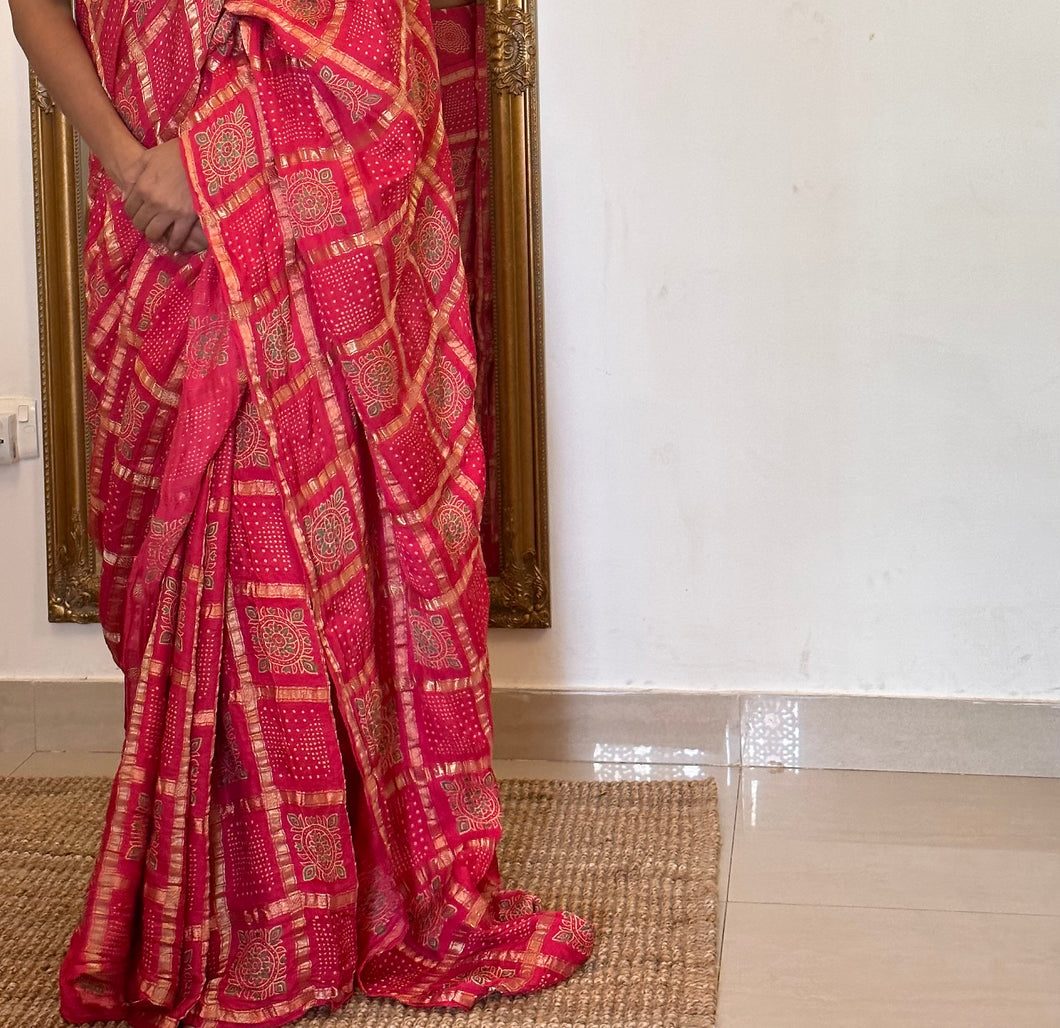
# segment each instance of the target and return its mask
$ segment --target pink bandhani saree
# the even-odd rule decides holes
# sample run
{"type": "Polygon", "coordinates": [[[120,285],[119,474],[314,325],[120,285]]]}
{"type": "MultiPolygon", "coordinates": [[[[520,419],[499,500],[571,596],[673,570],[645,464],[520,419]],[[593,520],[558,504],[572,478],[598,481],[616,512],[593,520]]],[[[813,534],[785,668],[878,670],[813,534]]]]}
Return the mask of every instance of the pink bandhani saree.
{"type": "Polygon", "coordinates": [[[432,16],[440,73],[442,110],[451,157],[455,188],[455,203],[464,268],[468,274],[469,305],[478,367],[475,404],[482,436],[486,466],[483,521],[480,534],[486,566],[490,573],[500,569],[500,495],[498,487],[496,423],[493,271],[491,219],[491,164],[490,105],[484,8],[477,2],[464,6],[435,10],[432,16]]]}
{"type": "Polygon", "coordinates": [[[503,889],[495,858],[501,815],[490,760],[491,727],[486,632],[489,601],[479,538],[485,461],[474,414],[475,361],[428,0],[80,0],[77,18],[115,107],[146,145],[178,136],[209,247],[203,255],[173,257],[146,242],[126,217],[114,185],[93,165],[86,256],[89,389],[93,422],[92,520],[104,562],[100,610],[106,637],[126,679],[126,741],[83,914],[60,972],[62,1013],[71,1022],[124,1018],[136,1026],[281,1025],[316,1005],[339,1006],[357,989],[412,1005],[466,1007],[489,992],[525,993],[567,978],[592,950],[590,927],[574,914],[541,911],[533,895],[503,889]]]}

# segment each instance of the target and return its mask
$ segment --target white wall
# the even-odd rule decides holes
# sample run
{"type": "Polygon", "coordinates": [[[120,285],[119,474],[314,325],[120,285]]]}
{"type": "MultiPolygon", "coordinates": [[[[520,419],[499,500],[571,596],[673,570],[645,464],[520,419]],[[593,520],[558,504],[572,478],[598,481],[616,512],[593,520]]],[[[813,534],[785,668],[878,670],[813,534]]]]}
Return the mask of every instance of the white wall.
{"type": "MultiPolygon", "coordinates": [[[[44,510],[43,461],[38,459],[0,468],[0,679],[118,676],[97,626],[51,625],[47,620],[46,560],[44,510]]],[[[0,395],[40,396],[32,169],[26,63],[12,36],[6,2],[0,6],[0,395]]]]}
{"type": "MultiPolygon", "coordinates": [[[[1060,693],[1060,425],[1056,411],[1060,381],[1060,29],[1053,0],[934,0],[823,0],[813,3],[766,0],[616,0],[606,5],[539,0],[554,620],[551,632],[495,632],[493,658],[497,685],[730,689],[1056,699],[1060,693]]],[[[0,635],[0,677],[110,673],[96,629],[45,624],[41,467],[0,468],[5,527],[0,555],[10,583],[0,635]]],[[[13,42],[3,36],[1,225],[6,243],[0,297],[6,317],[0,391],[37,390],[33,249],[25,83],[13,42]]]]}

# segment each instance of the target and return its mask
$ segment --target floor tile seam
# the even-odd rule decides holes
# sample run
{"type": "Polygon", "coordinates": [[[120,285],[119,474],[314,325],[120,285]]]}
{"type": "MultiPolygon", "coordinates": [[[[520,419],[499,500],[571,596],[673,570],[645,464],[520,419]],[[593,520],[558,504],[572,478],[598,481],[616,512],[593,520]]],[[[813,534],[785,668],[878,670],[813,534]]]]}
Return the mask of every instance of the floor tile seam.
{"type": "MultiPolygon", "coordinates": [[[[775,861],[811,856],[824,850],[850,856],[851,850],[894,858],[891,863],[908,861],[920,865],[938,865],[949,856],[970,859],[976,855],[990,859],[1012,861],[1046,861],[1051,868],[1060,855],[1050,840],[1048,845],[1040,846],[1031,844],[1021,847],[1009,845],[976,845],[972,843],[951,844],[926,837],[910,841],[896,841],[884,834],[874,839],[845,839],[834,836],[811,838],[795,835],[794,831],[774,830],[745,826],[737,828],[733,838],[752,848],[751,853],[760,859],[763,852],[772,852],[775,861]]],[[[802,873],[833,874],[830,870],[820,867],[802,868],[802,873]]],[[[995,841],[1004,842],[1012,839],[1012,833],[1006,838],[998,836],[995,841]]]]}
{"type": "MultiPolygon", "coordinates": [[[[688,760],[680,761],[603,761],[599,760],[538,757],[522,757],[516,758],[493,756],[498,763],[523,763],[568,764],[628,767],[633,768],[696,766],[704,768],[739,772],[743,770],[740,765],[709,763],[688,760]]],[[[32,752],[39,753],[121,753],[121,748],[112,748],[97,750],[90,750],[81,748],[58,750],[36,749],[32,752]]]]}
{"type": "Polygon", "coordinates": [[[1037,781],[1060,781],[1060,775],[1039,775],[1027,774],[979,772],[917,768],[859,767],[808,764],[796,765],[762,764],[727,765],[738,766],[745,771],[789,772],[810,771],[881,774],[889,774],[997,779],[1002,778],[1023,779],[1037,781]]]}
{"type": "Polygon", "coordinates": [[[28,756],[31,756],[37,751],[19,748],[0,751],[0,760],[8,760],[14,758],[18,758],[27,759],[28,756]]]}
{"type": "Polygon", "coordinates": [[[32,751],[31,756],[40,755],[46,756],[55,755],[68,755],[79,756],[83,755],[90,756],[101,755],[120,756],[122,751],[119,749],[104,749],[100,750],[84,749],[48,750],[37,750],[32,751]]]}
{"type": "MultiPolygon", "coordinates": [[[[729,844],[727,870],[724,892],[724,901],[717,915],[720,919],[718,938],[718,953],[717,957],[719,969],[723,958],[725,937],[728,924],[728,905],[734,865],[736,858],[736,832],[739,821],[738,814],[741,808],[742,796],[744,785],[743,768],[737,768],[737,779],[735,787],[735,797],[733,822],[729,835],[729,844]]],[[[719,900],[721,892],[719,881],[719,900]]]]}
{"type": "Polygon", "coordinates": [[[610,765],[629,766],[691,766],[735,770],[743,769],[748,766],[735,763],[714,762],[694,759],[668,760],[638,761],[590,758],[518,757],[520,758],[496,758],[505,760],[534,761],[542,760],[553,762],[592,764],[606,766],[610,765]]]}
{"type": "MultiPolygon", "coordinates": [[[[972,773],[953,771],[898,768],[858,768],[829,766],[750,764],[701,762],[694,760],[668,761],[616,761],[585,759],[522,757],[496,757],[496,761],[558,763],[637,768],[693,767],[723,771],[736,772],[739,776],[748,771],[792,772],[807,771],[853,774],[894,774],[928,776],[945,775],[949,777],[994,779],[1005,778],[1039,781],[1060,781],[1060,776],[972,773]]],[[[121,754],[121,749],[87,750],[80,749],[58,750],[40,750],[34,749],[33,753],[66,753],[121,754]]]]}
{"type": "Polygon", "coordinates": [[[726,905],[774,907],[793,907],[806,909],[839,910],[867,910],[928,913],[1023,918],[1035,918],[1060,921],[1060,914],[973,909],[974,910],[939,907],[926,907],[867,904],[803,903],[792,901],[778,901],[735,899],[730,895],[726,899],[726,905]]]}
{"type": "Polygon", "coordinates": [[[22,769],[32,758],[36,750],[27,755],[9,772],[4,777],[12,777],[16,775],[18,771],[22,769]]]}

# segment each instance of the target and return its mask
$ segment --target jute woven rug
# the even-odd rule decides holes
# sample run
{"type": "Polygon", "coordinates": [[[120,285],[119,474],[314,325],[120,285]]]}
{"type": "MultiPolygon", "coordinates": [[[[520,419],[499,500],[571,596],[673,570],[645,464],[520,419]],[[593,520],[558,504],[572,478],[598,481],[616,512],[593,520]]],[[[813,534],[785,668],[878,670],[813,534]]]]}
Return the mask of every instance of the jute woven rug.
{"type": "MultiPolygon", "coordinates": [[[[392,1002],[357,997],[337,1013],[313,1012],[300,1022],[319,1028],[464,1028],[713,1028],[717,984],[716,917],[719,834],[716,782],[570,782],[525,780],[502,782],[506,829],[500,857],[509,883],[536,891],[549,906],[561,905],[589,918],[597,930],[594,958],[564,985],[524,998],[489,998],[470,1012],[410,1010],[392,1002]]],[[[65,945],[78,917],[101,826],[109,785],[99,778],[0,778],[0,897],[6,910],[0,920],[0,1025],[4,1028],[57,1028],[63,1024],[57,1012],[56,973],[65,945]]]]}

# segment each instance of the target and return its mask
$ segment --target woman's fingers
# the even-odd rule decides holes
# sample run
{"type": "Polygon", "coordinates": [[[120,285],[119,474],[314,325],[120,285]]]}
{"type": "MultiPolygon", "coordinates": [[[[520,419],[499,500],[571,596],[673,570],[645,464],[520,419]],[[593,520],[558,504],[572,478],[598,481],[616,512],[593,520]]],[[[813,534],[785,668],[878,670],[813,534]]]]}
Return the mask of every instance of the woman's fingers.
{"type": "Polygon", "coordinates": [[[135,222],[136,216],[142,208],[144,203],[144,199],[142,195],[136,191],[134,186],[123,200],[125,212],[135,222]]]}
{"type": "Polygon", "coordinates": [[[160,213],[155,207],[144,202],[142,197],[132,197],[131,202],[126,204],[126,212],[131,219],[133,226],[142,233],[145,231],[147,224],[160,213]]]}
{"type": "Polygon", "coordinates": [[[142,230],[145,237],[151,242],[157,244],[164,244],[173,224],[173,218],[165,214],[159,214],[149,220],[142,230]]]}
{"type": "Polygon", "coordinates": [[[185,217],[176,220],[170,229],[166,238],[166,245],[172,252],[178,252],[186,249],[186,243],[196,223],[196,219],[192,217],[185,217]]]}
{"type": "Polygon", "coordinates": [[[208,243],[197,217],[187,176],[180,153],[179,140],[167,141],[145,151],[139,174],[128,190],[124,200],[125,209],[133,224],[150,242],[164,246],[172,252],[199,252],[207,249],[208,243]]]}
{"type": "Polygon", "coordinates": [[[208,246],[208,241],[200,224],[197,220],[185,244],[185,249],[192,252],[200,252],[206,250],[208,246]]]}
{"type": "Polygon", "coordinates": [[[166,222],[165,231],[172,232],[173,250],[184,244],[197,218],[190,187],[181,155],[179,139],[171,139],[145,151],[137,178],[128,189],[124,201],[124,207],[134,226],[153,242],[160,242],[158,223],[160,218],[166,222]]]}

